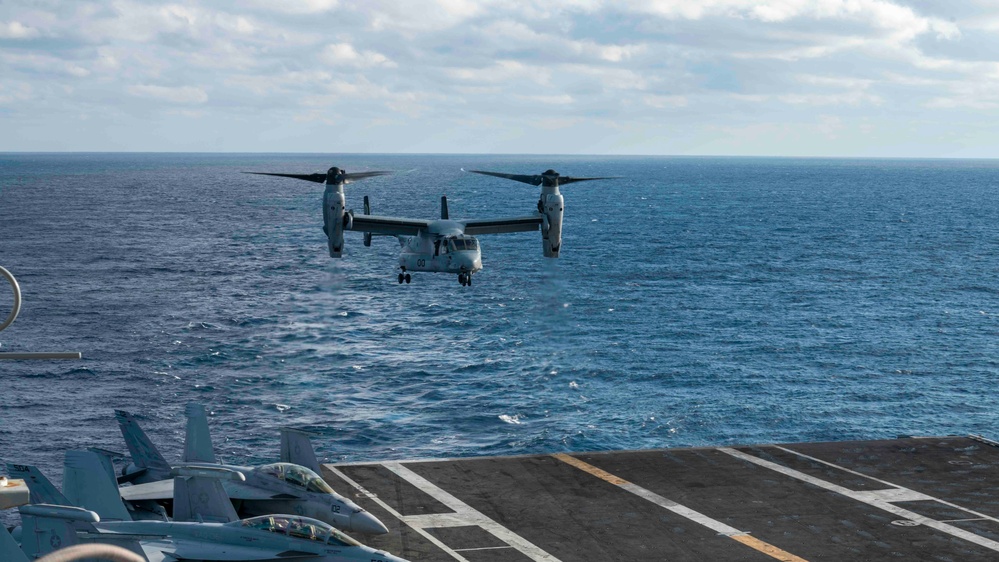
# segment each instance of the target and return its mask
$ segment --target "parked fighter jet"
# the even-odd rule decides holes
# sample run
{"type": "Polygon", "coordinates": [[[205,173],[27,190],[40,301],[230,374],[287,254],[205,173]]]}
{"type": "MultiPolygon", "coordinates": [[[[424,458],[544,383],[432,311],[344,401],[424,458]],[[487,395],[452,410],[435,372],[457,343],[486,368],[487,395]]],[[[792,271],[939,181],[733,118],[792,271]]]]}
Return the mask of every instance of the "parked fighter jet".
{"type": "Polygon", "coordinates": [[[284,560],[301,560],[305,562],[406,562],[399,558],[363,545],[321,521],[292,515],[271,515],[244,520],[238,520],[219,478],[243,479],[239,472],[220,467],[190,467],[175,469],[175,521],[146,521],[114,520],[120,514],[121,500],[114,491],[114,480],[108,478],[97,455],[90,452],[70,452],[66,466],[77,470],[71,488],[65,489],[66,495],[85,494],[85,509],[45,505],[34,505],[20,508],[25,524],[22,547],[29,557],[37,557],[55,548],[81,540],[132,546],[152,562],[175,562],[185,560],[213,562],[284,560]]]}
{"type": "Polygon", "coordinates": [[[121,496],[128,502],[158,501],[165,502],[174,498],[174,483],[172,470],[182,467],[222,467],[240,472],[245,475],[245,481],[224,480],[223,485],[228,496],[238,504],[240,513],[246,516],[286,513],[317,519],[342,530],[370,534],[385,534],[388,530],[378,519],[350,500],[336,493],[317,473],[319,466],[307,434],[294,430],[282,430],[282,462],[253,467],[221,465],[212,450],[206,412],[201,405],[189,404],[186,409],[188,420],[184,454],[181,463],[171,466],[162,456],[140,427],[133,416],[123,411],[114,412],[134,463],[125,468],[121,479],[135,484],[121,487],[121,496]],[[298,460],[310,464],[314,469],[294,463],[298,460]]]}

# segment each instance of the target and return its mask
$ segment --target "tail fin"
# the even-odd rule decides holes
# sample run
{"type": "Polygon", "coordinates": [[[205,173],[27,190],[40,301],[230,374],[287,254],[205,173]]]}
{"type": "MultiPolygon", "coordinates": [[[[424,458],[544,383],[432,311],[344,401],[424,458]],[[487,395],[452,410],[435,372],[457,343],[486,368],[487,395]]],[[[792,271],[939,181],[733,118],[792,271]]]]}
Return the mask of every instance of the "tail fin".
{"type": "Polygon", "coordinates": [[[80,543],[75,531],[96,532],[93,523],[99,522],[100,518],[96,513],[83,509],[72,507],[44,505],[33,505],[19,507],[23,525],[21,547],[25,556],[32,560],[43,556],[55,550],[80,543]]]}
{"type": "Polygon", "coordinates": [[[218,463],[212,447],[210,432],[207,419],[207,412],[202,404],[188,403],[185,408],[185,414],[187,419],[185,448],[183,458],[183,462],[195,462],[218,463]]]}
{"type": "Polygon", "coordinates": [[[8,463],[7,466],[8,473],[15,478],[23,479],[29,487],[30,499],[31,504],[73,505],[35,466],[8,463]]]}
{"type": "Polygon", "coordinates": [[[280,461],[292,463],[300,465],[310,469],[321,475],[321,469],[312,444],[309,438],[309,433],[301,430],[284,427],[280,429],[281,440],[280,461]]]}
{"type": "Polygon", "coordinates": [[[28,562],[28,558],[17,544],[3,525],[0,525],[0,560],[11,562],[28,562]]]}
{"type": "Polygon", "coordinates": [[[139,426],[133,415],[120,410],[115,410],[115,415],[127,447],[135,465],[139,468],[145,468],[168,473],[170,469],[170,465],[161,454],[145,433],[139,426]]]}
{"type": "Polygon", "coordinates": [[[449,214],[448,209],[447,200],[446,196],[442,196],[441,201],[441,220],[449,220],[449,214]]]}
{"type": "Polygon", "coordinates": [[[88,451],[96,454],[101,462],[110,479],[117,482],[117,476],[114,469],[113,462],[113,458],[117,457],[120,458],[124,456],[119,453],[96,447],[88,447],[88,451]]]}
{"type": "Polygon", "coordinates": [[[202,468],[181,468],[175,472],[179,475],[174,478],[173,520],[178,522],[193,521],[219,522],[224,523],[239,520],[229,497],[219,479],[223,478],[244,481],[246,476],[239,472],[221,468],[202,468]]]}
{"type": "Polygon", "coordinates": [[[109,476],[98,454],[88,451],[67,451],[65,455],[64,472],[64,493],[72,504],[94,511],[104,520],[132,521],[121,499],[116,480],[113,475],[109,476]]]}

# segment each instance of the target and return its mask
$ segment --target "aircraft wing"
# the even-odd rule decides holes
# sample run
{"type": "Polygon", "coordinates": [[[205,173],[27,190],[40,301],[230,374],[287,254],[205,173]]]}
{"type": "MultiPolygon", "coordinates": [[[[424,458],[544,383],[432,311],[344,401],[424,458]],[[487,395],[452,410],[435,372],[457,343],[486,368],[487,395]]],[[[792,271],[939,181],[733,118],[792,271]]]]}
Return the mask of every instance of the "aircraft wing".
{"type": "Polygon", "coordinates": [[[215,562],[239,562],[310,559],[315,560],[321,560],[321,556],[313,553],[283,550],[275,547],[253,547],[238,545],[218,545],[203,541],[175,537],[171,539],[143,542],[142,547],[144,553],[150,561],[173,562],[190,561],[215,562]]]}
{"type": "Polygon", "coordinates": [[[422,230],[427,231],[430,221],[418,219],[413,219],[370,215],[354,214],[350,230],[368,232],[375,234],[392,235],[415,236],[422,230]]]}
{"type": "MultiPolygon", "coordinates": [[[[170,479],[151,483],[120,487],[120,492],[123,499],[127,501],[158,500],[171,500],[174,496],[174,481],[170,479]]],[[[287,499],[287,494],[278,494],[240,482],[228,481],[221,482],[230,499],[249,500],[287,499]]]]}
{"type": "Polygon", "coordinates": [[[539,214],[530,216],[498,219],[489,219],[471,220],[463,221],[465,226],[464,233],[468,235],[475,235],[535,231],[539,230],[543,217],[539,214]]]}

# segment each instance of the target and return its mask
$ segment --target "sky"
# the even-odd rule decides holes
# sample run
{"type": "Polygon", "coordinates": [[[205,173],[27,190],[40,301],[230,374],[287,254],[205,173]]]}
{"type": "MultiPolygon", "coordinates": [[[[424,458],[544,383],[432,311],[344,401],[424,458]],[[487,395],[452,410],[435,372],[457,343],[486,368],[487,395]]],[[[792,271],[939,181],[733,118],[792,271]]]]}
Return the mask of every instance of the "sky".
{"type": "Polygon", "coordinates": [[[999,158],[999,1],[969,0],[565,0],[279,0],[164,2],[133,0],[0,0],[0,151],[73,151],[714,155],[999,158]]]}

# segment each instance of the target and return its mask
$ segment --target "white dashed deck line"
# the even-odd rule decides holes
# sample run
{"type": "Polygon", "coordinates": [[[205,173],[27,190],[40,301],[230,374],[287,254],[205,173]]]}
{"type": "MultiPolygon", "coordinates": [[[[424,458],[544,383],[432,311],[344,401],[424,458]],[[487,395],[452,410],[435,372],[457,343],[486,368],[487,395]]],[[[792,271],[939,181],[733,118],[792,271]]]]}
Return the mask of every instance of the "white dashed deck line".
{"type": "MultiPolygon", "coordinates": [[[[978,545],[999,553],[999,543],[987,538],[953,526],[941,521],[935,520],[895,505],[871,492],[858,492],[809,475],[799,471],[729,448],[718,448],[717,450],[732,456],[818,487],[875,507],[901,517],[978,545]]],[[[879,481],[899,489],[917,493],[884,481],[879,481]]],[[[930,500],[939,501],[932,497],[924,496],[930,500]]],[[[832,465],[823,461],[818,461],[825,464],[832,465]]],[[[896,501],[909,501],[907,500],[892,500],[896,501]]]]}
{"type": "MultiPolygon", "coordinates": [[[[432,483],[398,462],[381,463],[383,466],[455,512],[449,519],[455,524],[443,526],[479,526],[522,553],[537,562],[560,562],[557,558],[521,537],[432,483]]],[[[427,516],[422,515],[410,517],[400,517],[403,521],[412,526],[420,524],[427,516]]]]}
{"type": "Polygon", "coordinates": [[[428,533],[421,527],[407,522],[404,516],[375,495],[369,492],[352,479],[332,465],[325,465],[328,470],[348,484],[361,491],[365,494],[367,498],[374,502],[393,516],[411,527],[418,533],[447,554],[459,562],[469,562],[467,559],[432,535],[428,533]]]}
{"type": "Polygon", "coordinates": [[[899,490],[907,490],[915,495],[921,495],[922,497],[914,500],[904,499],[891,500],[894,501],[935,501],[943,505],[954,508],[969,514],[975,516],[975,519],[984,519],[993,521],[999,523],[999,518],[987,515],[938,498],[922,494],[902,487],[890,482],[873,477],[809,455],[780,446],[774,446],[776,448],[809,460],[816,462],[859,476],[878,482],[899,490]]]}

